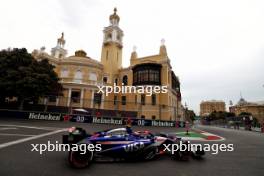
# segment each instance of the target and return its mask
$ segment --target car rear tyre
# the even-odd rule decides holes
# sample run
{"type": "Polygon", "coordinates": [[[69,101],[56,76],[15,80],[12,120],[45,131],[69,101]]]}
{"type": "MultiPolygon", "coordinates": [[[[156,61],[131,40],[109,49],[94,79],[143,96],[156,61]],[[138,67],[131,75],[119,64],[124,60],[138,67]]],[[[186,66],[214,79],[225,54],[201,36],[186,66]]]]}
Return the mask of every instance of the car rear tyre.
{"type": "Polygon", "coordinates": [[[144,154],[144,158],[142,159],[147,160],[152,160],[157,156],[158,148],[156,147],[152,147],[148,149],[147,149],[144,154]]]}
{"type": "Polygon", "coordinates": [[[69,157],[68,159],[71,166],[75,168],[85,168],[91,165],[93,161],[94,153],[92,151],[88,151],[88,149],[85,154],[81,154],[83,153],[80,151],[70,151],[69,153],[69,157]]]}
{"type": "Polygon", "coordinates": [[[172,154],[173,159],[175,159],[181,161],[188,161],[189,159],[189,154],[186,152],[177,151],[175,152],[173,153],[175,154],[172,154]]]}
{"type": "Polygon", "coordinates": [[[205,155],[205,151],[199,147],[199,149],[198,147],[196,151],[192,151],[192,157],[195,159],[200,159],[205,155]]]}

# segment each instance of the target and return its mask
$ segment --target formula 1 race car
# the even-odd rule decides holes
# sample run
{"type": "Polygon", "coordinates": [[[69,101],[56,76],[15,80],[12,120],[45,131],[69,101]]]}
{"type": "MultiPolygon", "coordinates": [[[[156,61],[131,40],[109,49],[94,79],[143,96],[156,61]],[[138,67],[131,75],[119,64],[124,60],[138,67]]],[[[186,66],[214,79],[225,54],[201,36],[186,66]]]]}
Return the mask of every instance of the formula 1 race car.
{"type": "Polygon", "coordinates": [[[155,135],[147,131],[139,131],[128,133],[127,128],[119,128],[113,129],[97,132],[93,134],[87,134],[85,130],[81,128],[73,127],[69,129],[69,135],[63,135],[63,144],[73,145],[78,146],[89,146],[85,152],[78,150],[70,150],[68,158],[70,165],[76,168],[83,168],[88,166],[92,163],[96,161],[118,161],[129,160],[127,161],[136,160],[151,160],[155,158],[160,155],[166,154],[171,156],[176,159],[181,160],[188,160],[189,156],[201,157],[205,154],[203,150],[199,148],[195,150],[187,151],[189,150],[182,151],[178,149],[175,150],[173,144],[183,143],[187,144],[187,141],[183,141],[178,137],[162,133],[155,135]]]}

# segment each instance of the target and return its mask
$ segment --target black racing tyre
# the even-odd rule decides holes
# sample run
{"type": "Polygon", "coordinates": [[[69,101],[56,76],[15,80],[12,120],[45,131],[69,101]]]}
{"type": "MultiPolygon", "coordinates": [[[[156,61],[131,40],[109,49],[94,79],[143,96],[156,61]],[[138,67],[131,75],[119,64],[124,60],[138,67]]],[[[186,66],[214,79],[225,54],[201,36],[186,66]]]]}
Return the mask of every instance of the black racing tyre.
{"type": "Polygon", "coordinates": [[[85,154],[82,154],[82,151],[78,151],[80,150],[76,151],[70,151],[69,154],[68,159],[69,163],[72,167],[82,169],[80,168],[85,168],[89,166],[93,163],[94,156],[94,152],[92,151],[87,150],[85,154]]]}
{"type": "Polygon", "coordinates": [[[192,157],[195,159],[202,159],[202,158],[205,154],[205,152],[202,148],[198,147],[196,151],[192,151],[192,157]]]}
{"type": "Polygon", "coordinates": [[[180,161],[188,161],[189,159],[189,153],[188,152],[176,151],[172,154],[172,158],[180,161]]]}

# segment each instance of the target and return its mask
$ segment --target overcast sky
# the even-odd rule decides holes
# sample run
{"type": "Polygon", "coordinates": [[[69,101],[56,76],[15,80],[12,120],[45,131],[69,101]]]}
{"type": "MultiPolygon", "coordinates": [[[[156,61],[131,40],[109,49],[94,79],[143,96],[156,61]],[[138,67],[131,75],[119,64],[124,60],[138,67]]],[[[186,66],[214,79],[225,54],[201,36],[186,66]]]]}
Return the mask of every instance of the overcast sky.
{"type": "Polygon", "coordinates": [[[228,104],[230,99],[235,103],[240,99],[240,91],[246,100],[253,101],[264,100],[264,0],[258,0],[150,0],[49,0],[1,0],[0,9],[0,49],[11,47],[26,47],[29,52],[45,45],[47,52],[56,45],[56,41],[61,32],[65,32],[66,45],[69,55],[73,55],[75,50],[84,49],[90,57],[100,60],[101,49],[103,37],[102,29],[109,25],[109,15],[113,13],[113,8],[117,7],[120,18],[120,28],[124,30],[123,67],[128,66],[131,52],[134,45],[137,46],[138,57],[156,54],[159,52],[160,40],[164,37],[168,53],[173,69],[180,79],[183,101],[187,103],[188,107],[193,109],[198,113],[201,100],[208,100],[212,99],[223,100],[228,104]]]}

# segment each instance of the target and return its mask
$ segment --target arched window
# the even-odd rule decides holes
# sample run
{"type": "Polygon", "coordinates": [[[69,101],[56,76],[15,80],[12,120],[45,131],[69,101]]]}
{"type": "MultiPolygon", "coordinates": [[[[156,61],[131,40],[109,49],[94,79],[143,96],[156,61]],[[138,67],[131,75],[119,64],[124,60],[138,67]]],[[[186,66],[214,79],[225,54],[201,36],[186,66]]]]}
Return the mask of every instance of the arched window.
{"type": "Polygon", "coordinates": [[[154,94],[153,93],[151,99],[152,97],[152,105],[156,105],[156,95],[154,94]]]}
{"type": "Polygon", "coordinates": [[[103,82],[106,83],[107,83],[108,80],[107,77],[103,77],[103,82]]]}
{"type": "Polygon", "coordinates": [[[141,94],[141,105],[145,105],[145,95],[143,94],[141,94]]]}
{"type": "Polygon", "coordinates": [[[97,77],[96,73],[90,73],[89,76],[89,80],[96,81],[97,81],[97,77]]]}
{"type": "Polygon", "coordinates": [[[126,105],[126,96],[122,96],[122,105],[126,105]]]}
{"type": "Polygon", "coordinates": [[[122,81],[124,85],[127,85],[128,83],[128,78],[126,74],[124,77],[123,75],[123,80],[122,81]]]}
{"type": "Polygon", "coordinates": [[[112,38],[112,34],[110,32],[107,36],[107,40],[111,40],[112,38]]]}
{"type": "Polygon", "coordinates": [[[68,77],[68,71],[65,67],[61,72],[61,77],[63,78],[68,77]]]}
{"type": "Polygon", "coordinates": [[[74,82],[79,83],[83,82],[82,81],[82,74],[81,70],[77,70],[74,77],[74,82]]]}

